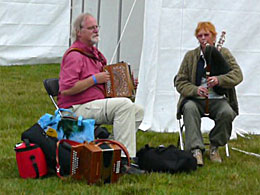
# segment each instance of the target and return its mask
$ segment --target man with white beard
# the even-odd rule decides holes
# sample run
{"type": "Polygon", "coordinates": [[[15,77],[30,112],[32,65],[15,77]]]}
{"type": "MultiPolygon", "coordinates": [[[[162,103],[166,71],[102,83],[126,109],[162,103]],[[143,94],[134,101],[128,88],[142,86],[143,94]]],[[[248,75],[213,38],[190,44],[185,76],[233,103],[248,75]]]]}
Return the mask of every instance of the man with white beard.
{"type": "MultiPolygon", "coordinates": [[[[132,158],[136,156],[136,132],[143,118],[143,109],[135,104],[129,98],[105,98],[104,93],[104,85],[110,78],[109,72],[103,72],[103,67],[107,64],[107,60],[99,50],[94,46],[99,40],[99,27],[95,18],[91,14],[85,13],[77,17],[74,23],[73,33],[75,37],[75,41],[65,53],[62,60],[60,72],[59,84],[58,107],[70,109],[78,116],[83,116],[83,118],[94,118],[97,124],[113,124],[113,129],[114,139],[125,145],[128,150],[129,154],[132,158]]],[[[133,167],[126,167],[129,173],[138,173],[138,171],[133,171],[133,167]]],[[[125,157],[122,153],[122,162],[125,162],[125,157]]]]}

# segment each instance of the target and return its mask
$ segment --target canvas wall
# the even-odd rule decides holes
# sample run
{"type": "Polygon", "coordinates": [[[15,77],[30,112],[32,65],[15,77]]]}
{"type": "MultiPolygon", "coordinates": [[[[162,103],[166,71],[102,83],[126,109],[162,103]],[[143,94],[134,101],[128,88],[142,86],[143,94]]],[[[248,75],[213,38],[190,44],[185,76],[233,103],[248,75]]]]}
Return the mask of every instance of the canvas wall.
{"type": "MultiPolygon", "coordinates": [[[[198,46],[198,42],[194,36],[194,31],[199,21],[211,21],[216,27],[217,32],[221,34],[222,29],[227,31],[225,46],[231,50],[242,70],[244,75],[244,81],[236,88],[237,92],[240,109],[240,115],[234,120],[234,129],[241,129],[253,133],[260,133],[260,85],[258,84],[260,79],[260,69],[259,65],[260,53],[260,34],[259,30],[260,22],[260,1],[256,0],[252,0],[248,1],[244,0],[238,1],[232,0],[228,1],[224,0],[192,0],[194,1],[182,0],[175,1],[169,0],[150,0],[145,2],[143,47],[139,71],[139,86],[136,99],[137,103],[145,107],[145,117],[141,127],[144,130],[150,130],[160,132],[170,132],[177,131],[178,127],[178,121],[176,121],[176,106],[179,95],[173,87],[173,78],[176,74],[185,53],[189,50],[198,46]]],[[[213,122],[207,119],[203,119],[203,130],[208,130],[213,126],[213,122]]]]}
{"type": "Polygon", "coordinates": [[[16,65],[37,64],[60,63],[62,55],[69,46],[70,40],[71,25],[77,16],[83,12],[88,12],[98,19],[99,25],[101,26],[100,33],[101,40],[97,46],[104,54],[108,60],[108,62],[115,63],[119,61],[125,61],[132,65],[133,71],[136,77],[138,74],[142,45],[144,6],[145,0],[53,0],[0,0],[0,65],[16,65]],[[116,48],[118,41],[121,36],[121,42],[117,49],[116,48]],[[113,60],[111,59],[115,51],[115,56],[113,60]],[[122,31],[125,26],[124,34],[122,31]]]}
{"type": "Polygon", "coordinates": [[[0,0],[0,65],[13,65],[36,64],[59,63],[62,55],[68,46],[69,40],[70,7],[70,2],[67,0],[52,1],[54,0],[0,0]]]}

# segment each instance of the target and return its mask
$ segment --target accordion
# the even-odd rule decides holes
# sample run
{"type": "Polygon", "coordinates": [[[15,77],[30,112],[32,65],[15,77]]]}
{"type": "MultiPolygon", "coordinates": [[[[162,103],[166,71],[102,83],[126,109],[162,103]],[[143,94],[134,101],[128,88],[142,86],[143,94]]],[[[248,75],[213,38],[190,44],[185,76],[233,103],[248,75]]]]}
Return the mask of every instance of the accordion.
{"type": "Polygon", "coordinates": [[[110,73],[110,81],[108,81],[105,85],[105,96],[108,97],[132,97],[134,94],[134,86],[132,77],[130,69],[130,65],[126,64],[128,63],[121,62],[120,63],[108,65],[104,67],[104,71],[106,71],[110,73]]]}
{"type": "Polygon", "coordinates": [[[117,145],[109,143],[96,143],[93,142],[89,143],[81,144],[76,146],[72,146],[71,153],[71,172],[72,178],[77,179],[85,179],[88,184],[92,184],[101,182],[102,183],[114,183],[118,180],[121,175],[120,171],[121,163],[121,148],[117,145]]]}

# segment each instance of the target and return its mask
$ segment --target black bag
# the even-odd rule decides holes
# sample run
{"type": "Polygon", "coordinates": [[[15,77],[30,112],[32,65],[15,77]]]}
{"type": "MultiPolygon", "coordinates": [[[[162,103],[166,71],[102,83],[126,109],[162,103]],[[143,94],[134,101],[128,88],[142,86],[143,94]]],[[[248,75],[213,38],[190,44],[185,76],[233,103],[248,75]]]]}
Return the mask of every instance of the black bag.
{"type": "Polygon", "coordinates": [[[160,146],[156,148],[152,147],[149,147],[149,145],[145,145],[145,147],[140,149],[137,153],[138,163],[138,164],[140,168],[149,172],[167,172],[171,173],[184,172],[188,172],[194,170],[196,170],[197,166],[197,162],[196,160],[190,152],[183,151],[178,149],[178,148],[173,145],[167,146],[169,147],[160,146]]]}
{"type": "MultiPolygon", "coordinates": [[[[56,171],[56,150],[58,138],[49,137],[46,133],[37,122],[34,125],[24,132],[22,134],[21,138],[22,140],[27,139],[32,143],[39,145],[43,152],[44,153],[49,171],[53,172],[54,174],[56,171]]],[[[59,156],[61,169],[60,170],[60,174],[63,175],[69,175],[70,173],[70,149],[72,149],[65,144],[61,144],[59,147],[59,156]]]]}

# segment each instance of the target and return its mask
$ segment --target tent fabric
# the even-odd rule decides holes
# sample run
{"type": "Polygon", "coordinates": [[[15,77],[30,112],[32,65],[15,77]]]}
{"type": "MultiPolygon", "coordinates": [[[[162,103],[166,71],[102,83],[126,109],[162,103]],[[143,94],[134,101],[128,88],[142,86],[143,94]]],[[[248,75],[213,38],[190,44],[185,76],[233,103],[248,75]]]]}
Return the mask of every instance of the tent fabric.
{"type": "Polygon", "coordinates": [[[52,1],[54,0],[0,0],[0,45],[0,65],[15,65],[28,64],[55,63],[60,62],[62,55],[69,46],[70,24],[70,1],[66,0],[52,1]]]}
{"type": "MultiPolygon", "coordinates": [[[[164,0],[150,0],[145,2],[143,47],[139,70],[139,84],[136,97],[136,103],[142,105],[145,109],[145,114],[144,119],[140,127],[143,130],[149,130],[159,132],[176,132],[178,129],[178,122],[176,119],[176,108],[179,95],[173,85],[173,77],[176,75],[185,53],[190,50],[198,46],[198,42],[194,36],[194,32],[198,22],[203,21],[211,21],[216,27],[218,34],[217,40],[222,30],[226,30],[226,41],[224,44],[233,54],[241,68],[244,76],[243,82],[236,87],[239,102],[240,114],[234,121],[233,130],[243,130],[250,133],[260,134],[260,85],[258,84],[260,77],[260,68],[258,65],[260,57],[260,38],[259,33],[260,19],[260,1],[256,0],[246,1],[247,0],[238,1],[232,0],[228,1],[222,0],[214,0],[210,1],[200,0],[189,1],[185,0],[180,1],[164,0]]],[[[214,123],[211,119],[203,118],[202,125],[202,131],[208,131],[213,127],[214,123]]]]}

